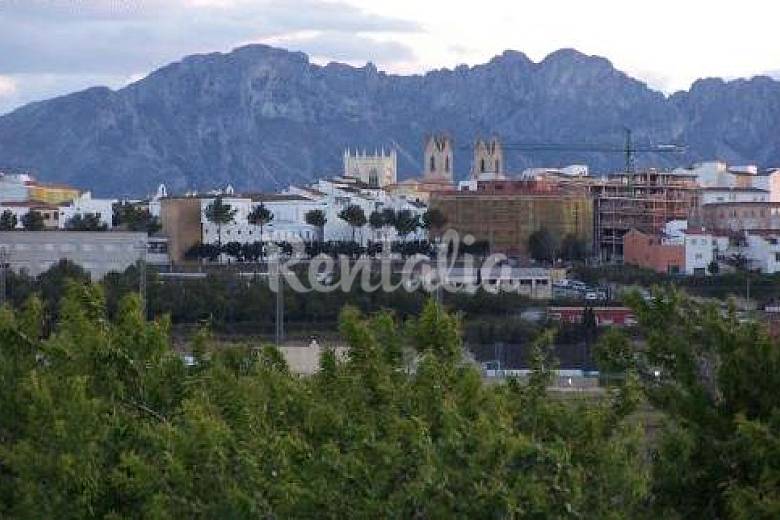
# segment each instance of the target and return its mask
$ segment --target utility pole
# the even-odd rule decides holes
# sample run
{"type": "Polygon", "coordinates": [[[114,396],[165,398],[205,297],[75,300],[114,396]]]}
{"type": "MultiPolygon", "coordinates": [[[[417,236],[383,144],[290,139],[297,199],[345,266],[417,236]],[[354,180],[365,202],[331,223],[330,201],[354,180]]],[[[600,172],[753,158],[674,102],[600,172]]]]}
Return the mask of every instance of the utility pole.
{"type": "Polygon", "coordinates": [[[4,306],[7,301],[7,271],[9,267],[9,256],[7,247],[3,246],[0,249],[0,307],[4,306]]]}
{"type": "Polygon", "coordinates": [[[276,264],[276,267],[274,275],[276,283],[276,301],[275,324],[275,343],[279,349],[284,341],[284,296],[283,292],[284,288],[284,281],[279,264],[279,258],[277,252],[273,260],[276,264]]]}

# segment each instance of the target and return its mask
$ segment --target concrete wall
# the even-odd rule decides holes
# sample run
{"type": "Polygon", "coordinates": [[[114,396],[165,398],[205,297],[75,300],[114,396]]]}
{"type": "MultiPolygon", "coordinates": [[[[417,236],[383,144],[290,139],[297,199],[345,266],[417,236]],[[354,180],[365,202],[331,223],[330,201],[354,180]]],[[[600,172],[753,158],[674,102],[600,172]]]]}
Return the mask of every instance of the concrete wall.
{"type": "Polygon", "coordinates": [[[32,276],[36,276],[47,270],[62,259],[67,259],[79,265],[88,271],[93,279],[100,279],[110,271],[123,271],[141,258],[147,246],[147,233],[125,232],[84,232],[50,231],[33,232],[23,231],[12,231],[0,233],[0,249],[5,249],[11,269],[18,272],[23,270],[32,276]]]}

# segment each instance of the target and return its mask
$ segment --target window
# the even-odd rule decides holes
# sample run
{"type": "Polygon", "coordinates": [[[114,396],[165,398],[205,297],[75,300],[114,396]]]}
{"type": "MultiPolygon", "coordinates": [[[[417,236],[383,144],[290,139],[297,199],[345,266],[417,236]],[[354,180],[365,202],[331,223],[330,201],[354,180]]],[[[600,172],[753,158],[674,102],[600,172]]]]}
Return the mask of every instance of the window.
{"type": "Polygon", "coordinates": [[[446,157],[445,158],[445,172],[449,172],[450,170],[450,161],[448,156],[446,157]]]}
{"type": "Polygon", "coordinates": [[[495,162],[495,171],[498,172],[500,171],[500,162],[501,161],[497,160],[495,162]]]}
{"type": "Polygon", "coordinates": [[[480,164],[480,172],[484,173],[485,171],[485,160],[483,159],[481,159],[480,164]]]}
{"type": "Polygon", "coordinates": [[[780,262],[780,252],[776,252],[775,255],[775,262],[780,262]]]}
{"type": "Polygon", "coordinates": [[[431,172],[435,171],[435,158],[436,157],[432,156],[430,158],[430,164],[429,168],[431,172]]]}

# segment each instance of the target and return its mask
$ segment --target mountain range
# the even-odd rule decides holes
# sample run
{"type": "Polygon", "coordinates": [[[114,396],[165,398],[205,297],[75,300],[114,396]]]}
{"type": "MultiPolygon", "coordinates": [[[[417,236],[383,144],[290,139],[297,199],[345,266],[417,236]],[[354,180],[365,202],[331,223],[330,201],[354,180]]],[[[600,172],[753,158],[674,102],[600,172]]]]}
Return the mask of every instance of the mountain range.
{"type": "MultiPolygon", "coordinates": [[[[763,167],[780,166],[780,82],[764,76],[737,80],[701,79],[689,89],[667,96],[614,68],[608,60],[569,49],[558,50],[537,63],[518,51],[507,51],[484,64],[431,71],[422,75],[393,75],[378,70],[372,63],[360,68],[334,62],[324,66],[311,63],[305,54],[261,45],[249,45],[229,52],[190,56],[155,71],[143,79],[116,91],[101,86],[24,106],[0,118],[0,168],[28,169],[42,179],[90,188],[99,195],[138,196],[152,192],[159,183],[166,183],[170,192],[211,188],[231,183],[238,189],[271,190],[341,172],[344,148],[397,148],[400,179],[421,174],[424,135],[435,132],[449,132],[458,146],[454,164],[457,177],[467,176],[474,137],[497,135],[507,143],[585,143],[621,145],[625,128],[631,128],[636,144],[682,143],[688,146],[686,154],[650,154],[637,156],[638,166],[668,167],[717,158],[736,164],[754,163],[763,167]]],[[[505,151],[507,169],[517,173],[528,166],[558,166],[586,162],[596,173],[620,169],[624,159],[620,154],[565,151],[523,152],[505,151]]]]}

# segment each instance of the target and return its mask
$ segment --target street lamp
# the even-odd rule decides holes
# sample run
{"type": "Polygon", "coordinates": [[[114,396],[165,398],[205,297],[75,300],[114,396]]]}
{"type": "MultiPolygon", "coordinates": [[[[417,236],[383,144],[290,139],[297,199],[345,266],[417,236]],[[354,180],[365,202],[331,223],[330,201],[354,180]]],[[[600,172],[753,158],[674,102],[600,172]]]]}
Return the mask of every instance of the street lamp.
{"type": "Polygon", "coordinates": [[[147,247],[147,242],[144,240],[139,240],[136,245],[136,249],[139,253],[138,263],[139,281],[139,293],[142,315],[145,321],[147,318],[147,284],[146,273],[147,247]]]}

